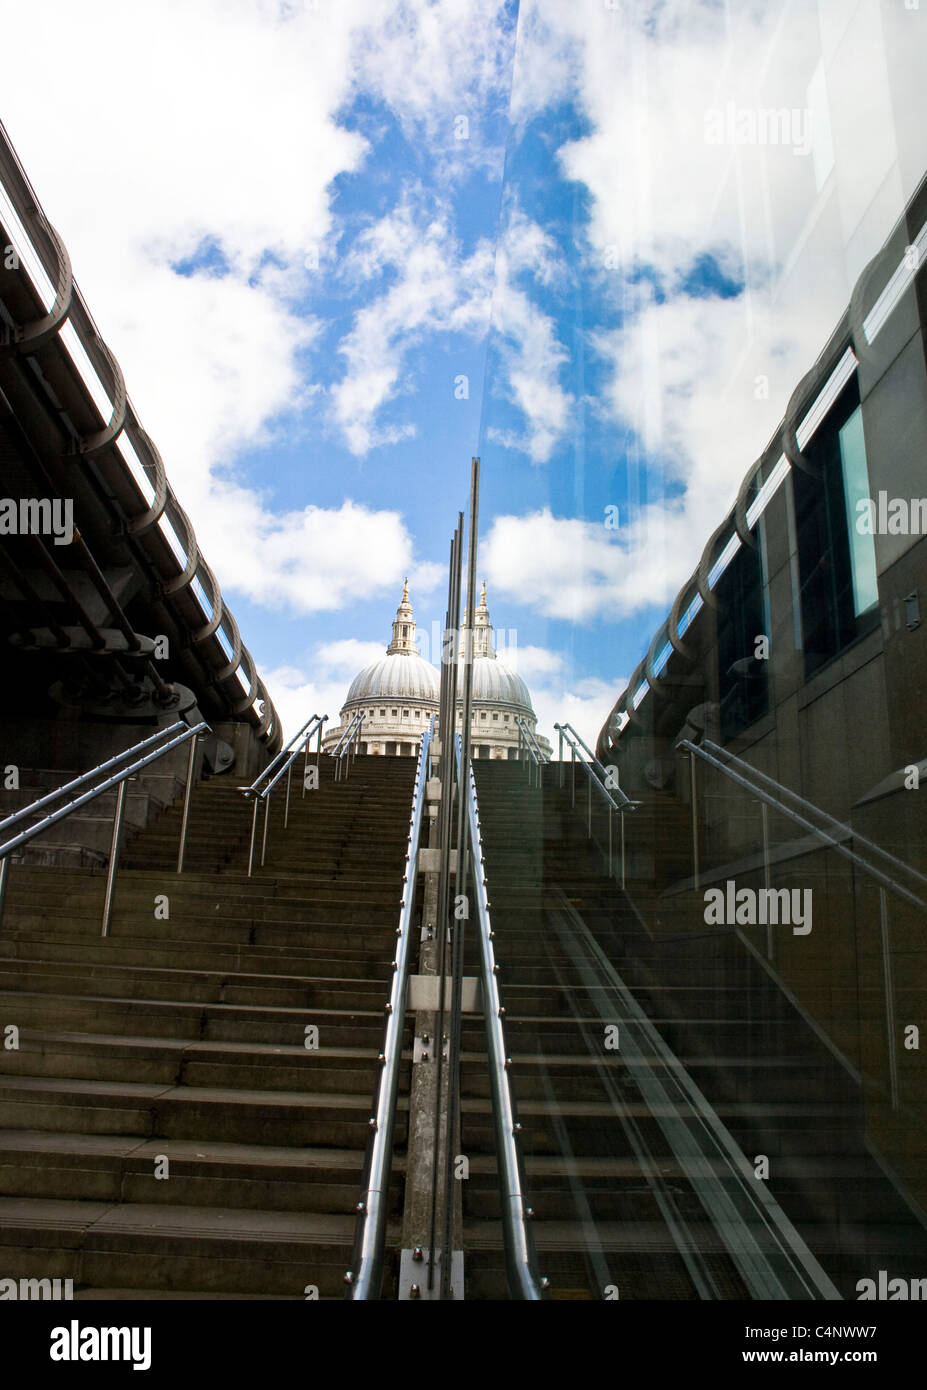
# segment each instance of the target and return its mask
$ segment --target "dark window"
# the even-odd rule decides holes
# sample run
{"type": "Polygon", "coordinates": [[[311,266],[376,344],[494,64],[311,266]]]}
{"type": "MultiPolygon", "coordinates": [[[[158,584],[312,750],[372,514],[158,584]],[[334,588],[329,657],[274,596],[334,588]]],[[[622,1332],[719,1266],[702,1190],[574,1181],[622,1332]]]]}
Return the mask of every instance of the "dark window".
{"type": "Polygon", "coordinates": [[[800,599],[806,678],[852,642],[877,626],[879,618],[873,537],[857,532],[857,502],[870,494],[857,382],[854,376],[804,452],[822,471],[821,479],[795,468],[793,474],[800,585],[800,599]]]}
{"type": "Polygon", "coordinates": [[[720,725],[722,741],[731,739],[768,711],[768,660],[760,655],[765,649],[756,639],[768,636],[765,613],[763,565],[759,547],[742,546],[719,580],[715,590],[718,601],[718,654],[720,725]]]}

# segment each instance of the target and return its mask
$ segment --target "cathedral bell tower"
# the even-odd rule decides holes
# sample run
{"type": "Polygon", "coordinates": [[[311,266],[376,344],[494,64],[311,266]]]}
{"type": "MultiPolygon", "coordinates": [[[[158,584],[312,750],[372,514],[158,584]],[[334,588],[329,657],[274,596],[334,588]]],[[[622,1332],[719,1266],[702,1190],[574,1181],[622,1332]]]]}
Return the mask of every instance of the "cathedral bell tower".
{"type": "Polygon", "coordinates": [[[387,654],[418,654],[415,639],[416,624],[408,594],[408,579],[406,577],[401,601],[392,625],[392,640],[387,649],[387,654]]]}

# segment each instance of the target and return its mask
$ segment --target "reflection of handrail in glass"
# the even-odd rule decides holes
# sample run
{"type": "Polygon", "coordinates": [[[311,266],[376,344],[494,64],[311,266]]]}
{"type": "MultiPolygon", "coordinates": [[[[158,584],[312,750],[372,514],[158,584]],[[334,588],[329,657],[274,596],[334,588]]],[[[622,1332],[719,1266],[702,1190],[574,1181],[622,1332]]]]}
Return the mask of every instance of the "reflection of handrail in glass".
{"type": "MultiPolygon", "coordinates": [[[[877,880],[880,884],[916,907],[927,910],[927,903],[904,887],[856,852],[849,849],[825,829],[818,826],[780,799],[728,766],[701,745],[697,745],[687,738],[677,741],[676,747],[697,756],[773,808],[788,817],[877,880]]],[[[775,786],[780,794],[786,794],[831,822],[833,828],[851,836],[856,833],[821,811],[763,774],[756,774],[756,769],[750,768],[751,773],[775,786]]],[[[858,836],[860,840],[923,882],[927,882],[918,872],[896,860],[885,851],[858,836]]]]}
{"type": "Polygon", "coordinates": [[[841,822],[818,806],[799,795],[789,788],[708,739],[703,738],[699,746],[709,749],[716,757],[722,757],[733,763],[747,775],[771,788],[781,797],[818,816],[833,829],[865,846],[870,851],[927,887],[927,877],[854,829],[841,822]]]}
{"type": "Polygon", "coordinates": [[[364,1196],[358,1204],[359,1228],[356,1245],[355,1270],[346,1272],[347,1296],[355,1300],[375,1300],[380,1296],[388,1207],[388,1196],[409,972],[411,957],[412,921],[429,753],[434,731],[433,716],[422,738],[413,792],[395,958],[393,966],[390,999],[386,1006],[387,1019],[375,1103],[370,1124],[373,1136],[367,1162],[364,1196]]]}
{"type": "MultiPolygon", "coordinates": [[[[893,1111],[898,1110],[900,1102],[895,1015],[892,950],[887,892],[891,892],[916,907],[927,911],[927,903],[867,860],[788,805],[780,797],[784,795],[828,821],[834,830],[858,839],[870,849],[921,882],[927,881],[915,870],[807,801],[706,739],[709,747],[737,762],[755,777],[755,782],[731,768],[703,747],[685,739],[678,742],[676,746],[690,753],[694,806],[695,761],[696,755],[761,800],[763,812],[763,846],[764,866],[768,882],[769,852],[766,806],[770,806],[790,818],[878,882],[880,907],[880,942],[881,946],[890,1104],[893,1111]],[[777,788],[779,797],[773,795],[758,784],[762,780],[777,788]]],[[[772,932],[769,926],[767,950],[772,959],[772,932]]],[[[698,882],[698,868],[696,859],[695,878],[696,887],[698,882]]]]}
{"type": "Polygon", "coordinates": [[[458,777],[461,793],[466,789],[471,860],[476,896],[483,1004],[502,1211],[502,1221],[511,1296],[531,1301],[539,1300],[548,1282],[537,1275],[535,1254],[527,1226],[527,1207],[524,1199],[521,1156],[518,1147],[515,1115],[507,1068],[500,997],[484,865],[478,801],[472,762],[465,783],[460,768],[459,734],[457,740],[458,777]]]}
{"type": "MultiPolygon", "coordinates": [[[[622,1016],[622,1054],[631,1077],[754,1299],[838,1299],[842,1296],[764,1182],[756,1182],[745,1155],[710,1103],[659,1033],[586,924],[561,890],[555,890],[556,905],[549,916],[561,943],[603,1021],[622,1016]]],[[[698,1251],[682,1252],[683,1234],[669,1221],[670,1231],[690,1269],[698,1251]]]]}

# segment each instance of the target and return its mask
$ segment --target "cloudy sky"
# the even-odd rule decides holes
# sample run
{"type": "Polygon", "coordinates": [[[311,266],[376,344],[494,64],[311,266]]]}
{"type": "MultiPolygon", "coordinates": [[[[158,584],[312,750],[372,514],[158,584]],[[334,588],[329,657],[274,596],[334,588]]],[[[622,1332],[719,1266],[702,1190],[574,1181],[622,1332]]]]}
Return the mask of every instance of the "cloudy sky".
{"type": "Polygon", "coordinates": [[[49,217],[65,238],[83,294],[125,373],[129,391],[287,725],[320,707],[334,717],[355,670],[383,651],[405,574],[427,643],[443,613],[449,534],[466,501],[470,455],[482,456],[481,559],[495,625],[532,689],[544,732],[566,716],[592,741],[672,600],[845,306],[857,275],[888,233],[927,164],[922,74],[927,8],[896,0],[269,0],[0,0],[6,61],[1,115],[49,217]],[[764,125],[766,109],[789,119],[764,125]]]}

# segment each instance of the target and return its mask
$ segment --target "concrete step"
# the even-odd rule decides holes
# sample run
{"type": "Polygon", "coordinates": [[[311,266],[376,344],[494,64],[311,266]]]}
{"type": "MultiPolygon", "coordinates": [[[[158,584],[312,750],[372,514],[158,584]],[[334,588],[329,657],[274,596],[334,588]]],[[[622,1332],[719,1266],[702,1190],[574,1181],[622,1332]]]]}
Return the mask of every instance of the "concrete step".
{"type": "Polygon", "coordinates": [[[208,1208],[122,1202],[114,1207],[107,1203],[0,1197],[0,1257],[10,1277],[71,1277],[76,1283],[104,1288],[191,1288],[207,1293],[301,1297],[310,1284],[329,1297],[344,1293],[343,1277],[350,1258],[355,1222],[352,1216],[328,1213],[264,1211],[214,1207],[208,1208]]]}

